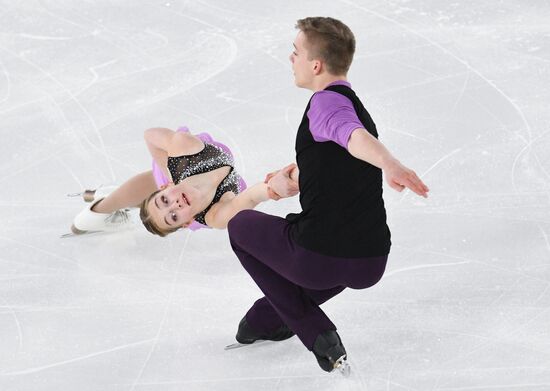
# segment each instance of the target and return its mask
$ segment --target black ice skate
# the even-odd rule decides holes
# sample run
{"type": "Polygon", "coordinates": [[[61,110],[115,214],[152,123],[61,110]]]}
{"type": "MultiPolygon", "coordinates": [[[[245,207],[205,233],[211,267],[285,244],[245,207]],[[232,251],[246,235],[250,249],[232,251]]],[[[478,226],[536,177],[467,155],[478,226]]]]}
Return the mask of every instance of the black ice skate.
{"type": "Polygon", "coordinates": [[[331,372],[335,369],[339,370],[345,377],[349,376],[351,369],[347,361],[347,356],[346,351],[337,332],[333,330],[329,330],[320,334],[315,340],[313,348],[313,352],[317,360],[319,365],[324,371],[331,372]]]}
{"type": "Polygon", "coordinates": [[[225,350],[237,348],[253,344],[254,343],[262,341],[283,341],[295,335],[286,325],[282,326],[270,333],[257,332],[250,327],[247,322],[245,316],[239,323],[236,339],[238,343],[226,346],[225,350]]]}

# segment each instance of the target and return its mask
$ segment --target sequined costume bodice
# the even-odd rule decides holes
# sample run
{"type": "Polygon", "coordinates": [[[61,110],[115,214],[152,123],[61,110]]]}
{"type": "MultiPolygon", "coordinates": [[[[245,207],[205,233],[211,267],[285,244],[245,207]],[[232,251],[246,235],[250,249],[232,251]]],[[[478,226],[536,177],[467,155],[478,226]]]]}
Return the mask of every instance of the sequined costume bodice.
{"type": "Polygon", "coordinates": [[[190,155],[184,155],[176,157],[168,157],[168,169],[175,184],[179,183],[188,177],[209,172],[225,166],[230,166],[230,173],[221,181],[216,190],[214,197],[208,207],[201,212],[194,216],[194,220],[202,224],[207,225],[205,221],[205,216],[213,205],[218,202],[225,193],[230,191],[235,194],[239,194],[239,177],[234,167],[234,161],[233,157],[217,146],[204,142],[205,146],[200,152],[190,155]]]}

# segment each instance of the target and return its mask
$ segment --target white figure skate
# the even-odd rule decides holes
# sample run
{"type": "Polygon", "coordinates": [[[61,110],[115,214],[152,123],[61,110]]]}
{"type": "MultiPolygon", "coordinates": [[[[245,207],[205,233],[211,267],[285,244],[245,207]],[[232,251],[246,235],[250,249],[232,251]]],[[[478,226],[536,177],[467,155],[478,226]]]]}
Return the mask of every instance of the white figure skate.
{"type": "Polygon", "coordinates": [[[99,213],[91,210],[95,205],[104,198],[101,198],[85,207],[75,218],[71,227],[72,233],[62,235],[62,237],[69,237],[79,235],[102,232],[116,232],[130,228],[134,224],[132,224],[128,210],[118,210],[112,213],[99,213]]]}

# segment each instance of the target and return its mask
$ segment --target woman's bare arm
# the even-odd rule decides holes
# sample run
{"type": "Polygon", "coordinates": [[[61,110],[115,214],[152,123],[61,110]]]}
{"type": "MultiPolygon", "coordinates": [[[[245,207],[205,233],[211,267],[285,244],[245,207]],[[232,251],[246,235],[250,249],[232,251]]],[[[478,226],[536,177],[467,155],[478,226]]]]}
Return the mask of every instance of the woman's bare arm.
{"type": "Polygon", "coordinates": [[[144,133],[144,138],[148,149],[152,157],[163,171],[167,178],[171,178],[167,168],[167,161],[169,156],[178,156],[200,152],[204,146],[203,142],[198,137],[186,132],[176,132],[170,129],[164,128],[149,128],[144,133]]]}
{"type": "Polygon", "coordinates": [[[205,216],[205,220],[208,226],[213,228],[224,229],[226,228],[229,221],[239,212],[246,209],[253,209],[262,202],[266,201],[270,198],[268,192],[268,185],[264,183],[258,183],[248,188],[236,196],[232,193],[226,194],[214,205],[212,207],[205,216]]]}

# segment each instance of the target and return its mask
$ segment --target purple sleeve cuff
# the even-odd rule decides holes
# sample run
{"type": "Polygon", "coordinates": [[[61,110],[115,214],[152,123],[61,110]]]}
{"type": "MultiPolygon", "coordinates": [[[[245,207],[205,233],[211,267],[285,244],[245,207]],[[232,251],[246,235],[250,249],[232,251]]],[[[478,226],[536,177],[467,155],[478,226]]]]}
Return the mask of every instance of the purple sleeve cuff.
{"type": "Polygon", "coordinates": [[[320,142],[332,141],[338,144],[347,150],[349,139],[354,130],[358,128],[364,128],[356,113],[352,103],[347,97],[332,91],[319,91],[312,98],[308,115],[310,130],[315,141],[320,142]]]}

